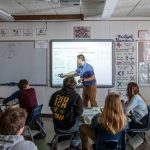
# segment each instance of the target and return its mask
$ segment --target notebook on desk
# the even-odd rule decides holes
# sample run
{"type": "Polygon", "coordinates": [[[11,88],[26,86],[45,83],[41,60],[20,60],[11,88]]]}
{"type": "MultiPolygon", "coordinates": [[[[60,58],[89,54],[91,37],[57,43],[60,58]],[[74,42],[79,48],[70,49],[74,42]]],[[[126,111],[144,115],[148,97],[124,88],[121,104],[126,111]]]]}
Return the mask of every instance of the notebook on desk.
{"type": "Polygon", "coordinates": [[[4,105],[3,104],[3,99],[0,99],[0,106],[4,105]]]}
{"type": "Polygon", "coordinates": [[[3,112],[6,108],[10,107],[13,108],[19,107],[19,105],[18,100],[16,100],[6,103],[8,104],[3,104],[3,100],[5,99],[0,99],[0,108],[3,112]]]}
{"type": "Polygon", "coordinates": [[[85,108],[83,111],[83,116],[85,125],[86,124],[91,124],[91,121],[94,116],[99,113],[101,113],[100,107],[94,107],[90,108],[85,108]]]}

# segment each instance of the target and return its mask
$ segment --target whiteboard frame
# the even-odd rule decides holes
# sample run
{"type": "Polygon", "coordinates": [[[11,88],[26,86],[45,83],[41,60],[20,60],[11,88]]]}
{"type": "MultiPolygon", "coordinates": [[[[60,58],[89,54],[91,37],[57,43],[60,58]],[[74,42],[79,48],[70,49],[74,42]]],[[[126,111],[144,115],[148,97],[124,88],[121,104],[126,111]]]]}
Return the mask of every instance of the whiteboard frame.
{"type": "MultiPolygon", "coordinates": [[[[48,48],[43,48],[46,49],[46,84],[32,84],[28,83],[32,86],[48,86],[48,62],[47,64],[48,58],[47,59],[48,52],[48,48]]],[[[0,40],[0,42],[33,42],[34,44],[34,48],[36,49],[38,48],[35,48],[35,40],[0,40]]],[[[18,84],[19,83],[11,82],[9,83],[0,83],[0,86],[17,86],[18,84]]]]}
{"type": "MultiPolygon", "coordinates": [[[[52,50],[52,43],[55,42],[112,42],[112,85],[97,85],[98,88],[113,88],[115,85],[115,43],[113,39],[53,39],[51,40],[50,41],[50,73],[51,71],[50,76],[50,86],[53,88],[60,88],[63,86],[54,86],[52,83],[52,79],[53,81],[52,76],[53,72],[52,65],[52,55],[53,57],[52,50]]],[[[80,88],[81,87],[83,86],[76,86],[80,88]]]]}

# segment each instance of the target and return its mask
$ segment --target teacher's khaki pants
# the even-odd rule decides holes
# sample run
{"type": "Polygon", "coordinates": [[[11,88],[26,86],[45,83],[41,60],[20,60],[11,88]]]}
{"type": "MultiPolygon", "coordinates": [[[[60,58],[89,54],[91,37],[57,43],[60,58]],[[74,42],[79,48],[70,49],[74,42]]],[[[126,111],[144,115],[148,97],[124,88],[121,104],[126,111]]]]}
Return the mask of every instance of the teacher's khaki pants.
{"type": "Polygon", "coordinates": [[[96,96],[96,85],[93,85],[89,86],[84,86],[83,89],[83,107],[88,107],[88,103],[90,100],[91,106],[92,107],[97,107],[96,96]]]}

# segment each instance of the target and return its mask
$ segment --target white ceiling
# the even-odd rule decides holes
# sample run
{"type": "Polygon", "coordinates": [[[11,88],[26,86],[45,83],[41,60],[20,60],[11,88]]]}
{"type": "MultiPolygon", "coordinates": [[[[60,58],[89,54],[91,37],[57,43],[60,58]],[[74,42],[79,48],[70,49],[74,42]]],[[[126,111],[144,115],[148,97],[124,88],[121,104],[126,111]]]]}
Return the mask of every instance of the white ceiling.
{"type": "Polygon", "coordinates": [[[5,11],[6,12],[11,14],[12,15],[53,15],[72,14],[83,14],[86,16],[90,16],[101,15],[104,5],[105,0],[82,0],[80,5],[75,6],[75,5],[72,4],[76,4],[76,0],[72,3],[61,3],[61,0],[0,0],[0,9],[5,11]]]}
{"type": "MultiPolygon", "coordinates": [[[[111,1],[113,5],[114,0],[80,0],[80,5],[75,5],[77,0],[69,0],[71,1],[75,1],[71,3],[61,3],[61,0],[0,0],[0,10],[2,10],[12,15],[62,15],[66,14],[70,15],[75,14],[83,14],[85,18],[86,17],[92,17],[99,16],[99,19],[102,15],[104,10],[105,4],[106,1],[111,1]]],[[[110,17],[150,17],[150,0],[117,0],[116,6],[110,17]]],[[[111,7],[111,6],[112,5],[108,6],[111,7]]]]}
{"type": "Polygon", "coordinates": [[[150,17],[150,0],[118,0],[118,2],[115,10],[112,15],[112,17],[150,17]]]}

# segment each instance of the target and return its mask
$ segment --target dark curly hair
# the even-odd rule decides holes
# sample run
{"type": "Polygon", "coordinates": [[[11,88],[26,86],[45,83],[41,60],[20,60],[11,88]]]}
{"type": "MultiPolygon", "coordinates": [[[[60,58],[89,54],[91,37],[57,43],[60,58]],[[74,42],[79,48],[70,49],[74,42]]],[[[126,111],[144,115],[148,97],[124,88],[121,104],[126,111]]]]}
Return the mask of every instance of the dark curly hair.
{"type": "Polygon", "coordinates": [[[81,61],[85,61],[85,56],[82,54],[81,54],[77,56],[77,58],[83,60],[81,61]]]}
{"type": "Polygon", "coordinates": [[[68,77],[64,79],[63,82],[63,88],[68,88],[75,89],[75,88],[77,84],[76,79],[75,81],[74,77],[68,77]]]}
{"type": "Polygon", "coordinates": [[[27,80],[25,79],[21,79],[23,80],[20,80],[18,84],[18,88],[21,90],[25,89],[28,84],[29,84],[27,80]]]}

